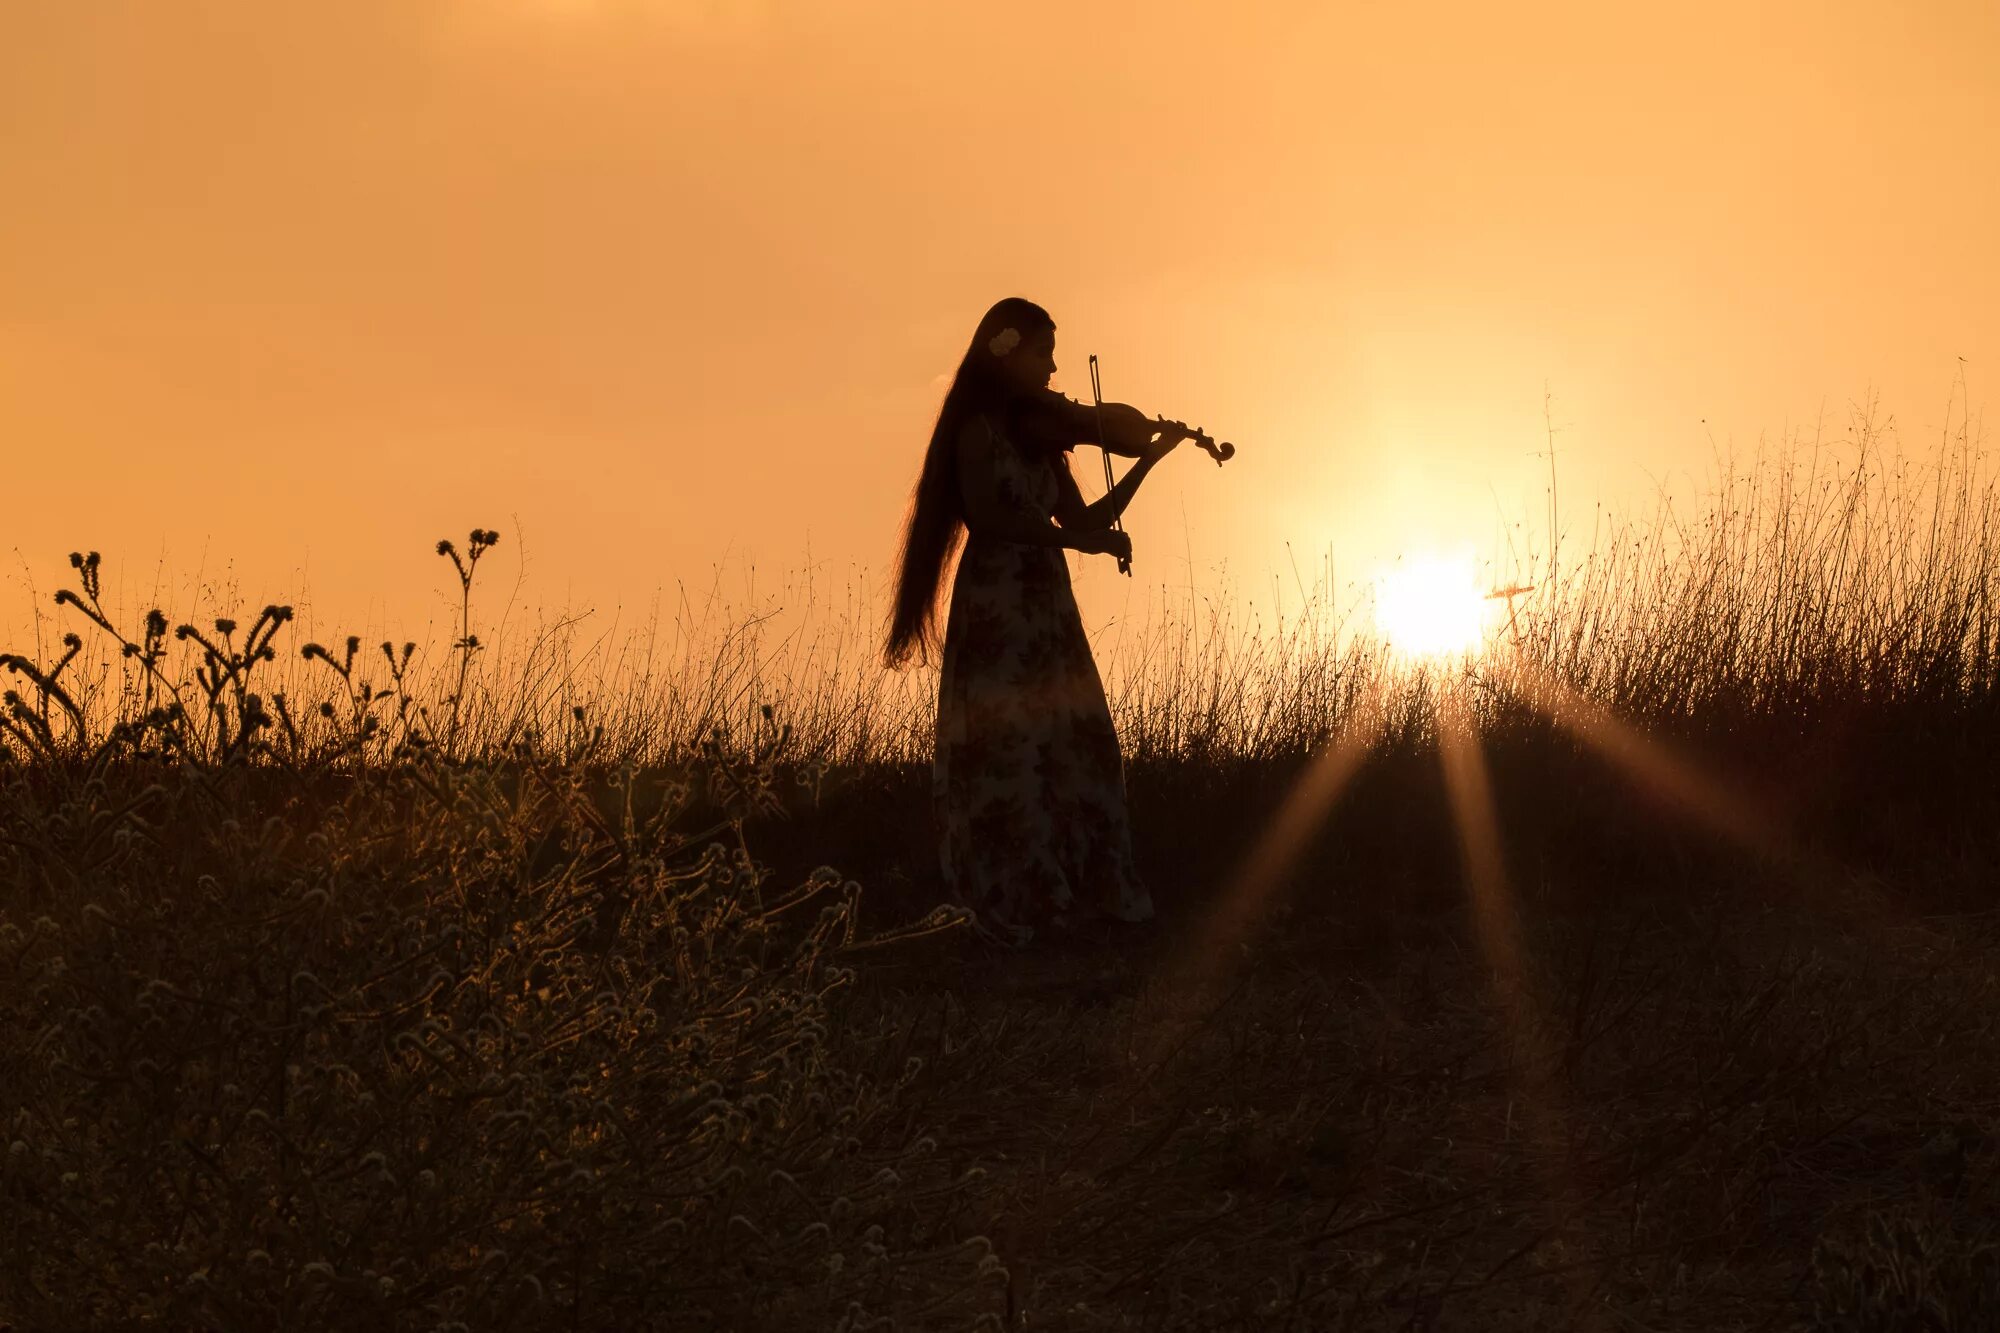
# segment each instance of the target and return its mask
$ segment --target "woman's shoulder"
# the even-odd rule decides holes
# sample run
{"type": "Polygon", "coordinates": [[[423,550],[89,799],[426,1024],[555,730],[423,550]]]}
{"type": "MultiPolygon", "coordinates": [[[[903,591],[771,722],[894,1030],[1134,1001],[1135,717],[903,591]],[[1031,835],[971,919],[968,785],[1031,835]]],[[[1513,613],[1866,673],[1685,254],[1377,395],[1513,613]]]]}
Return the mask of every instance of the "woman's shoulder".
{"type": "Polygon", "coordinates": [[[1017,443],[1035,453],[1052,455],[1067,452],[1082,436],[1087,408],[1052,389],[1044,389],[1024,396],[1013,404],[1009,417],[1010,434],[1017,443]]]}
{"type": "Polygon", "coordinates": [[[983,409],[974,409],[966,413],[957,428],[956,439],[961,447],[986,447],[1003,435],[1001,425],[990,411],[983,409]]]}

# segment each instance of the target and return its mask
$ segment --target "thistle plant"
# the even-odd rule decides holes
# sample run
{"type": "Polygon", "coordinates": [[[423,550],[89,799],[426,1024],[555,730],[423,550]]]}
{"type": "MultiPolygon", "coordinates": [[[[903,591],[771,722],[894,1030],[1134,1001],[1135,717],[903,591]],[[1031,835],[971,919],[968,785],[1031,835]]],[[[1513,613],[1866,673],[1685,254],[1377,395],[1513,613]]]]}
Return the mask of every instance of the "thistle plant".
{"type": "Polygon", "coordinates": [[[80,742],[88,727],[82,709],[60,682],[61,675],[82,650],[82,639],[72,631],[63,635],[64,652],[53,664],[43,669],[26,657],[14,654],[0,654],[0,668],[25,678],[37,691],[37,703],[31,706],[15,688],[0,693],[0,727],[30,754],[45,759],[56,757],[62,749],[50,718],[49,705],[53,703],[60,707],[68,724],[70,737],[80,742]]]}
{"type": "Polygon", "coordinates": [[[273,604],[263,608],[239,647],[234,618],[216,617],[211,632],[186,622],[174,628],[174,640],[191,642],[200,652],[193,669],[193,687],[201,698],[206,729],[191,729],[184,701],[184,683],[164,669],[168,619],[157,607],[145,613],[137,640],[123,634],[102,601],[100,552],[72,552],[68,560],[78,573],[81,592],[64,587],[54,594],[55,605],[74,609],[118,647],[120,659],[138,666],[137,709],[113,719],[101,734],[95,733],[83,702],[62,681],[63,674],[84,649],[82,637],[72,630],[63,635],[64,654],[46,669],[17,654],[0,654],[0,667],[25,678],[38,694],[32,705],[14,689],[1,696],[0,733],[45,760],[130,746],[143,751],[148,737],[157,737],[161,745],[221,761],[249,758],[262,744],[258,735],[274,722],[261,694],[251,688],[251,677],[260,664],[275,660],[274,638],[293,615],[292,607],[273,604]],[[50,704],[61,710],[67,729],[60,735],[50,721],[50,704]]]}
{"type": "Polygon", "coordinates": [[[465,695],[472,656],[482,646],[471,630],[470,611],[472,586],[477,564],[485,552],[498,544],[500,537],[497,531],[474,528],[469,535],[466,554],[462,557],[450,539],[441,539],[436,546],[437,554],[450,558],[457,576],[461,589],[459,634],[452,647],[459,656],[457,682],[448,699],[451,709],[444,749],[448,757],[458,758],[465,695]]]}
{"type": "Polygon", "coordinates": [[[276,653],[272,643],[280,628],[294,617],[291,606],[265,605],[238,648],[234,636],[239,624],[231,617],[216,617],[212,635],[189,623],[176,627],[175,638],[193,642],[202,652],[194,673],[210,725],[209,753],[219,760],[233,760],[245,757],[263,744],[258,735],[274,723],[260,695],[250,689],[250,677],[259,664],[275,661],[276,653]]]}
{"type": "Polygon", "coordinates": [[[140,669],[143,710],[151,710],[162,697],[177,709],[183,704],[181,683],[163,671],[161,663],[166,656],[168,618],[158,607],[147,611],[138,641],[129,640],[114,622],[101,597],[101,557],[99,551],[69,553],[69,564],[77,571],[82,593],[60,588],[53,597],[57,606],[71,606],[118,645],[122,658],[134,661],[140,669]]]}
{"type": "Polygon", "coordinates": [[[394,644],[385,640],[378,646],[390,675],[390,686],[380,688],[357,669],[356,659],[361,643],[359,636],[349,635],[339,659],[318,642],[309,642],[300,649],[303,660],[323,662],[339,680],[345,707],[333,700],[323,700],[319,706],[320,717],[342,727],[333,744],[333,755],[349,755],[358,767],[365,767],[370,744],[384,734],[385,721],[380,708],[393,702],[395,707],[389,723],[396,740],[390,757],[422,749],[427,742],[423,734],[412,730],[408,681],[410,661],[416,650],[414,642],[403,643],[400,657],[394,644]]]}

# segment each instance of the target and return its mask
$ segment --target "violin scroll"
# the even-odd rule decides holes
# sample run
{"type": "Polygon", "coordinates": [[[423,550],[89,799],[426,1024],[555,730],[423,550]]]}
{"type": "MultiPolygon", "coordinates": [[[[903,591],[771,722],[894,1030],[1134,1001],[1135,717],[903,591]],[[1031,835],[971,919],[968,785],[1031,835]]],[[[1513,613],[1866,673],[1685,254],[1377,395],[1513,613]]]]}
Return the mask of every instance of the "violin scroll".
{"type": "Polygon", "coordinates": [[[1219,466],[1235,454],[1235,446],[1228,441],[1217,442],[1204,430],[1195,427],[1191,433],[1190,438],[1195,444],[1209,454],[1219,466]]]}
{"type": "Polygon", "coordinates": [[[1234,456],[1236,446],[1226,441],[1218,442],[1204,430],[1198,427],[1191,427],[1179,421],[1170,422],[1160,417],[1158,427],[1162,430],[1172,429],[1180,432],[1180,438],[1188,439],[1212,457],[1219,466],[1226,460],[1234,456]]]}

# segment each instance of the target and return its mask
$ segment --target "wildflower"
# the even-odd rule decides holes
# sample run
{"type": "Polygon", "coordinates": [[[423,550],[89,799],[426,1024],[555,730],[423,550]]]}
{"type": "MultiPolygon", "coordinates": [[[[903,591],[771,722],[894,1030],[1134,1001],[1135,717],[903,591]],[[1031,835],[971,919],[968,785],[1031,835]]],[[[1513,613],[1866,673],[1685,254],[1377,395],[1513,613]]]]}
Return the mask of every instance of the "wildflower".
{"type": "Polygon", "coordinates": [[[1021,335],[1018,330],[1010,326],[1003,329],[989,340],[988,347],[990,353],[996,357],[1005,356],[1019,344],[1021,335]]]}

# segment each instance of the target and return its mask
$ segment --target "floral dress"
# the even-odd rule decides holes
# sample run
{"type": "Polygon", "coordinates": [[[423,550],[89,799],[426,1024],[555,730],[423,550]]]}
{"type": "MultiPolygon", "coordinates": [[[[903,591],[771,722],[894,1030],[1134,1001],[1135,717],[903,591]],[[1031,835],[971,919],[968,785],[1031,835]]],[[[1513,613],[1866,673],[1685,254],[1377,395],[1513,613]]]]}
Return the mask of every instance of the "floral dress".
{"type": "MultiPolygon", "coordinates": [[[[941,835],[941,869],[947,889],[997,937],[1020,945],[1045,928],[1060,930],[1093,915],[1140,922],[1153,915],[1151,897],[1136,873],[1130,842],[1121,756],[1102,685],[1075,601],[1063,548],[1019,543],[971,530],[956,572],[944,639],[933,771],[934,810],[941,835]]],[[[1045,523],[1054,514],[1065,455],[1023,449],[989,416],[969,423],[974,447],[990,448],[998,500],[1006,508],[1045,523]]]]}

